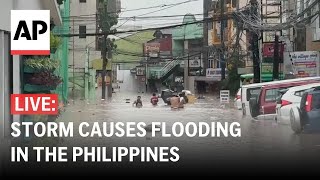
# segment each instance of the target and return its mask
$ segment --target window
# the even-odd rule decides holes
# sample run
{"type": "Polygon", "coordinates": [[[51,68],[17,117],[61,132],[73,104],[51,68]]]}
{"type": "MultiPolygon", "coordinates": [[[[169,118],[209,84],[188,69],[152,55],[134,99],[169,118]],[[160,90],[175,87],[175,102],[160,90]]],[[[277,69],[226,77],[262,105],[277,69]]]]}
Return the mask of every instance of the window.
{"type": "Polygon", "coordinates": [[[216,68],[220,68],[220,61],[216,61],[216,68]]]}
{"type": "Polygon", "coordinates": [[[248,102],[251,98],[259,95],[261,91],[261,88],[255,88],[253,89],[248,89],[247,92],[247,100],[248,102]]]}
{"type": "Polygon", "coordinates": [[[80,3],[86,3],[86,0],[79,0],[80,3]]]}
{"type": "Polygon", "coordinates": [[[278,94],[278,93],[277,89],[271,89],[266,91],[265,101],[268,102],[276,102],[278,94]]]}
{"type": "Polygon", "coordinates": [[[79,28],[79,38],[86,38],[86,26],[82,25],[80,25],[79,28]]]}
{"type": "Polygon", "coordinates": [[[266,102],[277,102],[278,99],[282,97],[283,94],[279,91],[290,88],[291,87],[285,87],[287,88],[282,88],[272,89],[266,90],[266,94],[265,99],[266,102]]]}
{"type": "Polygon", "coordinates": [[[299,91],[295,92],[295,94],[293,95],[297,96],[302,97],[303,95],[306,91],[304,89],[303,91],[299,91]]]}
{"type": "Polygon", "coordinates": [[[312,107],[313,110],[318,109],[320,109],[320,94],[318,93],[314,94],[313,94],[311,107],[312,107]]]}
{"type": "Polygon", "coordinates": [[[215,68],[213,67],[214,61],[215,60],[210,59],[208,61],[208,68],[215,68]]]}

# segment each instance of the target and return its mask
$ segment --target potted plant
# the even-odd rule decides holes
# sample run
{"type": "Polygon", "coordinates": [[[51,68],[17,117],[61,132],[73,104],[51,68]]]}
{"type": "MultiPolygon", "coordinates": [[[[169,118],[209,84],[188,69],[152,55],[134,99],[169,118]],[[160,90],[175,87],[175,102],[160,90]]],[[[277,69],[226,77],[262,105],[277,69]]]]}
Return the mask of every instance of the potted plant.
{"type": "Polygon", "coordinates": [[[30,79],[29,77],[29,82],[36,85],[42,85],[50,87],[56,87],[62,82],[60,77],[59,77],[55,75],[51,72],[47,71],[41,71],[43,72],[35,73],[30,79]],[[35,83],[32,83],[33,82],[35,83]]]}
{"type": "Polygon", "coordinates": [[[55,53],[58,47],[60,46],[61,42],[61,38],[56,36],[51,32],[50,35],[50,43],[51,53],[55,53]]]}
{"type": "Polygon", "coordinates": [[[32,89],[32,86],[30,88],[30,85],[36,86],[35,89],[35,91],[46,90],[51,90],[56,89],[56,88],[62,81],[60,77],[53,74],[55,73],[48,71],[43,71],[41,72],[32,74],[28,76],[26,76],[26,84],[29,84],[28,88],[32,89]],[[36,87],[38,86],[43,86],[41,87],[36,87]]]}
{"type": "Polygon", "coordinates": [[[51,58],[36,58],[34,59],[28,59],[24,61],[24,65],[25,65],[24,71],[27,73],[31,73],[43,71],[56,71],[54,70],[60,66],[59,61],[50,59],[51,58]]]}

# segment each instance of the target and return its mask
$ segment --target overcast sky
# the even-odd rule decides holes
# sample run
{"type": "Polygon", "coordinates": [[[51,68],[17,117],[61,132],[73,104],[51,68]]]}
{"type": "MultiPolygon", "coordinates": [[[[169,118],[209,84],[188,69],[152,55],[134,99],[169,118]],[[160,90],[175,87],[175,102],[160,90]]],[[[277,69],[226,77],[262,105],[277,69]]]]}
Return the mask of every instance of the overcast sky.
{"type": "MultiPolygon", "coordinates": [[[[136,26],[143,26],[144,28],[149,27],[162,26],[166,26],[174,24],[182,23],[183,17],[164,18],[150,19],[138,19],[138,18],[134,21],[132,18],[128,20],[128,19],[124,17],[140,16],[138,17],[162,16],[180,15],[184,15],[188,13],[197,14],[203,14],[203,0],[189,0],[192,1],[184,4],[181,4],[171,8],[163,10],[161,7],[149,9],[130,11],[125,11],[128,10],[136,9],[164,5],[170,5],[188,1],[188,0],[121,0],[122,11],[123,11],[120,15],[119,25],[127,26],[127,25],[131,26],[135,25],[136,26]],[[161,11],[141,16],[139,15],[160,10],[161,11]]],[[[201,16],[197,15],[196,18],[201,20],[201,16]]],[[[169,6],[165,6],[162,8],[166,8],[169,6]]]]}

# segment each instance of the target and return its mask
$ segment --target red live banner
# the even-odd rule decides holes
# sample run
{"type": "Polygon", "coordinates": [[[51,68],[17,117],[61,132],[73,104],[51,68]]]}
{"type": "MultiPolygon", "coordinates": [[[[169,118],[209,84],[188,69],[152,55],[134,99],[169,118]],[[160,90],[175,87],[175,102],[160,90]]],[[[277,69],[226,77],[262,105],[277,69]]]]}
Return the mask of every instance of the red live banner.
{"type": "Polygon", "coordinates": [[[58,113],[58,105],[59,107],[58,100],[58,95],[56,94],[12,94],[11,97],[11,114],[14,115],[57,115],[58,113]]]}

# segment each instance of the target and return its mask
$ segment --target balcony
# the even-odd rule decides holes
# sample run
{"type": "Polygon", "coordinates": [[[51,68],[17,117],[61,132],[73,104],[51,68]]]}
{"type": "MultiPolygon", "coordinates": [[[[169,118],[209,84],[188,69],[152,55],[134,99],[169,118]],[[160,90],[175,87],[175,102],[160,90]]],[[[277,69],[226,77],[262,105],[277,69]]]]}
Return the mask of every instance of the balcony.
{"type": "Polygon", "coordinates": [[[56,0],[41,0],[41,1],[43,8],[43,9],[50,10],[51,17],[53,21],[56,26],[61,26],[62,24],[62,20],[60,12],[60,10],[58,2],[60,3],[63,1],[61,0],[60,0],[57,2],[56,0]]]}

